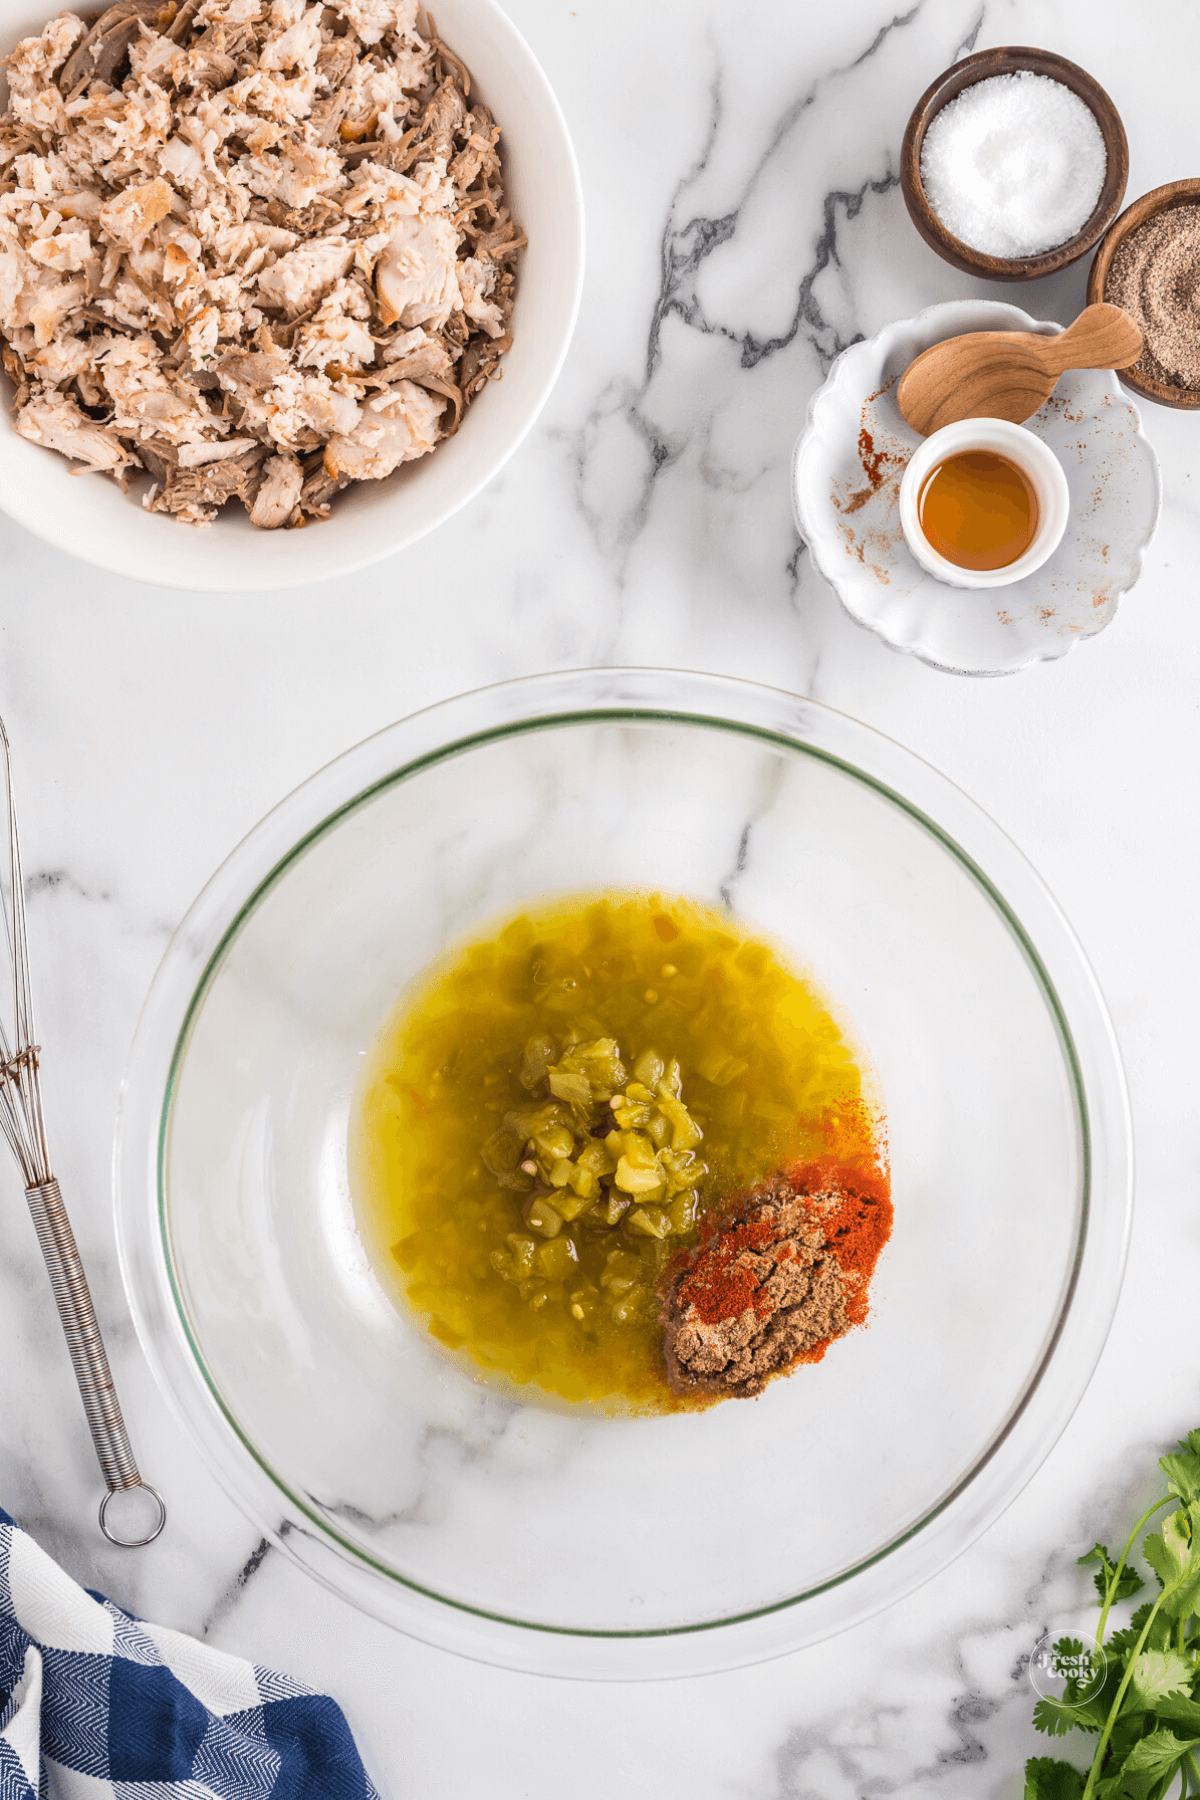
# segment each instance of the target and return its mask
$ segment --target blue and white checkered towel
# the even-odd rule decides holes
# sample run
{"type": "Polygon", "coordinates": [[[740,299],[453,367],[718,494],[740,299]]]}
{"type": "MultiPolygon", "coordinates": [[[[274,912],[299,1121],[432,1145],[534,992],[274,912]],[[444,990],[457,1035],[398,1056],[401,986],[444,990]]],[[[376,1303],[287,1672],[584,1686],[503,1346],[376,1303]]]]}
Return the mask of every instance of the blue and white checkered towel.
{"type": "Polygon", "coordinates": [[[185,1635],[138,1621],[110,1602],[79,1587],[0,1509],[0,1800],[297,1800],[378,1800],[338,1705],[293,1681],[197,1642],[185,1635]]]}

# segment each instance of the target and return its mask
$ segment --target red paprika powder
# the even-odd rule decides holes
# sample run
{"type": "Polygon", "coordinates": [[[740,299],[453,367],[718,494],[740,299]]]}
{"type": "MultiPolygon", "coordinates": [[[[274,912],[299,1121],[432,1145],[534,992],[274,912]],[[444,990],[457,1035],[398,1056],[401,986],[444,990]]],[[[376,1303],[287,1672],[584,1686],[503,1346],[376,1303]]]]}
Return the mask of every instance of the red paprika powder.
{"type": "Polygon", "coordinates": [[[792,1165],[749,1193],[735,1197],[718,1217],[705,1221],[699,1245],[674,1260],[668,1271],[666,1352],[672,1384],[686,1392],[689,1358],[706,1370],[721,1366],[728,1346],[728,1374],[705,1378],[708,1391],[725,1378],[732,1391],[756,1393],[771,1374],[822,1359],[831,1342],[868,1317],[870,1281],[893,1224],[888,1175],[876,1164],[828,1155],[792,1165]],[[747,1343],[750,1347],[751,1375],[745,1376],[747,1343]]]}

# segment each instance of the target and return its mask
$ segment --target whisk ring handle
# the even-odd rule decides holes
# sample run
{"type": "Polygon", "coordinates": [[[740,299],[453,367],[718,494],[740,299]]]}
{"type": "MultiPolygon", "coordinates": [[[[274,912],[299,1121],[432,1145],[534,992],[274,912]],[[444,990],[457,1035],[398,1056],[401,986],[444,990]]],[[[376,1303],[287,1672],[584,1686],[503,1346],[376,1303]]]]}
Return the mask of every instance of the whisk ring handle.
{"type": "Polygon", "coordinates": [[[158,1537],[165,1526],[167,1514],[166,1504],[158,1490],[148,1483],[142,1481],[135,1484],[152,1497],[157,1507],[155,1522],[144,1535],[134,1538],[125,1538],[117,1535],[109,1525],[106,1517],[109,1505],[119,1489],[110,1489],[105,1495],[99,1506],[99,1522],[102,1533],[109,1542],[119,1547],[134,1548],[146,1546],[158,1537]]]}
{"type": "Polygon", "coordinates": [[[100,1510],[100,1526],[111,1542],[134,1548],[154,1540],[165,1524],[166,1508],[161,1496],[142,1479],[129,1441],[82,1262],[56,1178],[26,1187],[26,1196],[44,1259],[97,1456],[108,1490],[100,1510]],[[145,1487],[157,1503],[158,1520],[150,1535],[134,1540],[119,1539],[106,1525],[107,1506],[115,1493],[145,1487]]]}

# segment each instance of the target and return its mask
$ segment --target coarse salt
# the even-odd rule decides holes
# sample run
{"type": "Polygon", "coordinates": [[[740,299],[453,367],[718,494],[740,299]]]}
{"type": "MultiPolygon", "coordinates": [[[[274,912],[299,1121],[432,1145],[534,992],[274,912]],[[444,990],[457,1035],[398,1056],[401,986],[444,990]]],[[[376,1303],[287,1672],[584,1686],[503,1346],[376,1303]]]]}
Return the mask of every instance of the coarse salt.
{"type": "Polygon", "coordinates": [[[1097,204],[1107,170],[1107,152],[1099,125],[1089,106],[1065,84],[1028,70],[984,79],[968,87],[936,115],[925,134],[921,155],[921,181],[932,209],[946,229],[970,249],[1009,260],[1034,255],[1060,245],[1080,231],[1097,204]]]}

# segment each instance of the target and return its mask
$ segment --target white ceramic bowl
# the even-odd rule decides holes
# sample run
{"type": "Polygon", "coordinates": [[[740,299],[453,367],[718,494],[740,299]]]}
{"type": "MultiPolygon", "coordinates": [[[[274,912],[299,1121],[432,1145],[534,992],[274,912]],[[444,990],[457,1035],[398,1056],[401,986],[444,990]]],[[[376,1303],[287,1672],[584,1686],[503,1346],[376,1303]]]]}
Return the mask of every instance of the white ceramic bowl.
{"type": "Polygon", "coordinates": [[[977,331],[1030,330],[1049,335],[1062,329],[999,300],[974,299],[937,304],[842,351],[811,403],[793,458],[793,503],[797,525],[816,570],[829,582],[847,613],[891,647],[951,673],[1001,675],[1061,656],[1111,622],[1121,598],[1139,578],[1159,514],[1162,491],[1157,459],[1141,430],[1140,416],[1111,371],[1069,371],[1026,428],[1051,448],[1066,472],[1072,511],[1060,545],[1041,568],[996,592],[955,590],[923,569],[906,545],[899,518],[899,490],[905,466],[922,441],[901,417],[894,394],[904,368],[922,351],[949,337],[977,331]]]}
{"type": "Polygon", "coordinates": [[[917,562],[938,580],[953,587],[981,589],[1007,586],[1037,571],[1057,549],[1070,515],[1070,492],[1061,464],[1046,444],[1022,426],[1001,419],[962,419],[930,435],[911,457],[905,469],[899,489],[899,515],[904,538],[917,562]],[[955,564],[936,551],[925,536],[919,518],[921,493],[929,476],[948,457],[973,451],[990,451],[1008,458],[1026,474],[1038,501],[1039,519],[1035,535],[1026,552],[1008,565],[990,570],[972,570],[955,564]]]}
{"type": "MultiPolygon", "coordinates": [[[[0,375],[0,508],[47,542],[100,567],[143,581],[202,592],[279,589],[347,574],[402,549],[451,516],[491,480],[528,433],[554,385],[571,341],[585,267],[582,190],[571,140],[558,102],[532,52],[495,0],[438,0],[437,30],[471,70],[474,90],[500,122],[511,208],[530,241],[521,259],[511,350],[503,360],[503,376],[475,400],[459,433],[431,454],[381,482],[359,483],[340,496],[329,519],[302,531],[260,532],[232,506],[209,528],[196,529],[144,511],[134,491],[126,495],[106,476],[72,474],[74,464],[17,436],[11,421],[11,385],[0,375]]],[[[20,38],[39,31],[56,10],[49,0],[0,0],[0,52],[7,54],[20,38]]],[[[7,105],[7,89],[0,81],[0,103],[7,105]]]]}

